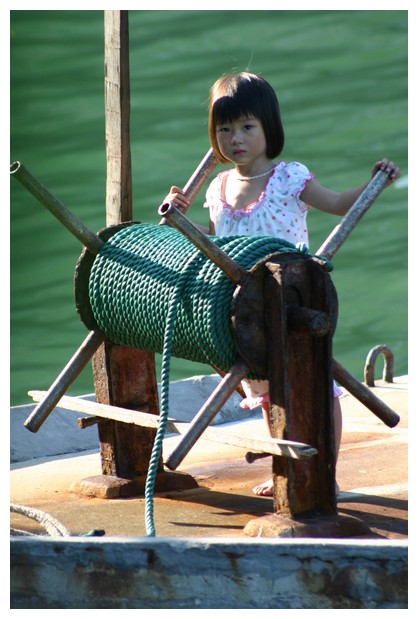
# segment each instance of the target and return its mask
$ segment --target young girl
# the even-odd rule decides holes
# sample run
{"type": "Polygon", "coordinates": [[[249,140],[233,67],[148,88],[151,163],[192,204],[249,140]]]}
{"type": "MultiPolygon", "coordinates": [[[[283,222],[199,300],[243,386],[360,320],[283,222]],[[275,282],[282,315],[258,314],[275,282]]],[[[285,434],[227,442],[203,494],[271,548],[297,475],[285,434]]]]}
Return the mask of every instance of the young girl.
{"type": "MultiPolygon", "coordinates": [[[[207,233],[219,236],[245,235],[274,236],[296,244],[303,243],[308,247],[307,213],[310,206],[331,214],[342,216],[346,213],[368,184],[339,193],[328,189],[315,182],[315,175],[299,162],[273,161],[281,154],[284,144],[284,133],[276,94],[268,82],[258,75],[244,72],[224,76],[217,80],[210,90],[209,111],[209,134],[211,146],[218,160],[223,163],[232,163],[234,167],[218,174],[209,186],[204,207],[209,209],[209,229],[203,229],[207,233]]],[[[267,381],[244,380],[242,384],[246,397],[240,406],[251,409],[261,405],[264,418],[269,429],[269,393],[267,381]]],[[[338,456],[342,429],[342,420],[340,404],[338,398],[343,392],[334,384],[335,449],[338,456]]],[[[180,187],[173,186],[165,200],[172,203],[184,213],[190,204],[180,187]]],[[[400,170],[388,159],[382,159],[373,166],[372,176],[381,168],[389,173],[387,186],[400,176],[400,170]]],[[[256,494],[266,496],[273,495],[273,483],[271,479],[253,489],[256,494]]]]}

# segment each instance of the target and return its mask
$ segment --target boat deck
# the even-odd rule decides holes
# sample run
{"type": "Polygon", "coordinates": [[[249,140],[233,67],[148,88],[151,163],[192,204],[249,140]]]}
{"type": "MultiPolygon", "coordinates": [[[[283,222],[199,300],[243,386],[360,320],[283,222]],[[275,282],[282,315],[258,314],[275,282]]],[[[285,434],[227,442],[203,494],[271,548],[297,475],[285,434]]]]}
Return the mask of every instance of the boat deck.
{"type": "MultiPolygon", "coordinates": [[[[394,428],[390,429],[348,393],[341,398],[344,423],[342,444],[337,467],[337,481],[341,489],[338,498],[338,515],[357,517],[371,528],[366,537],[390,539],[407,539],[408,492],[407,487],[408,460],[407,451],[408,414],[407,404],[408,390],[407,377],[403,377],[390,384],[377,381],[373,392],[401,416],[401,422],[394,428]]],[[[201,438],[180,466],[178,471],[191,475],[199,483],[196,489],[156,493],[154,499],[154,516],[157,537],[245,537],[244,528],[250,520],[273,513],[273,502],[271,498],[254,496],[252,488],[270,476],[271,458],[260,459],[251,464],[246,463],[244,449],[213,442],[201,438]]],[[[145,518],[145,501],[143,497],[106,499],[83,496],[71,490],[72,486],[87,478],[101,475],[99,449],[79,454],[32,460],[11,465],[11,503],[39,509],[56,518],[74,535],[85,534],[94,529],[104,530],[105,536],[136,537],[146,535],[145,518]]],[[[243,434],[262,437],[265,431],[261,416],[233,424],[243,434]]],[[[11,513],[11,527],[34,533],[46,533],[35,521],[19,514],[11,513]]],[[[164,452],[170,452],[179,437],[172,435],[164,440],[164,452]]],[[[229,431],[231,423],[218,426],[219,431],[229,431]]]]}

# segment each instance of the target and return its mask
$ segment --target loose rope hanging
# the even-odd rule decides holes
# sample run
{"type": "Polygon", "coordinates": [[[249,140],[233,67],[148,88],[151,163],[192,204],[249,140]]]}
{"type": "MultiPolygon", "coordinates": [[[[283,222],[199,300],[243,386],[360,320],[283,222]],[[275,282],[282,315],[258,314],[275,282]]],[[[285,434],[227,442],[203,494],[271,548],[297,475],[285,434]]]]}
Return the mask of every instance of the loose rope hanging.
{"type": "Polygon", "coordinates": [[[156,476],[168,419],[169,411],[169,393],[170,371],[172,341],[176,323],[178,305],[182,295],[184,286],[187,280],[188,274],[188,266],[193,265],[194,255],[192,254],[191,259],[184,269],[171,296],[169,310],[167,318],[162,358],[161,375],[161,397],[159,423],[152,450],[147,475],[145,487],[145,517],[146,531],[148,536],[155,536],[155,531],[153,501],[156,476]]]}

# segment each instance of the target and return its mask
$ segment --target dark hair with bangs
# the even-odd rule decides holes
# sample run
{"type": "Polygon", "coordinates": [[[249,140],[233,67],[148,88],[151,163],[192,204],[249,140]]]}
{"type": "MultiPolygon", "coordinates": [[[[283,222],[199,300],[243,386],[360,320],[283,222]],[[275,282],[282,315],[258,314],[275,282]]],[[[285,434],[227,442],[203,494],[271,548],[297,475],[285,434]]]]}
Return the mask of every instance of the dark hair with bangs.
{"type": "Polygon", "coordinates": [[[219,150],[216,132],[217,126],[243,118],[252,116],[261,122],[265,136],[267,145],[266,155],[270,159],[274,159],[282,152],[284,144],[284,132],[281,120],[278,99],[273,89],[265,79],[254,74],[243,72],[223,76],[216,81],[210,90],[209,107],[209,120],[208,125],[210,142],[215,155],[222,163],[228,163],[219,150]]]}

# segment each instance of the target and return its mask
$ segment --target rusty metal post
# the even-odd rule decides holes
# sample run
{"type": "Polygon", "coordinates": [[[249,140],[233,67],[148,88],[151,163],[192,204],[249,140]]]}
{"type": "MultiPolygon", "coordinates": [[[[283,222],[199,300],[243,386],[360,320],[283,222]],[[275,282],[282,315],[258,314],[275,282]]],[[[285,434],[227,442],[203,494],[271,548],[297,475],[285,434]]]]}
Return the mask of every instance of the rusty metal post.
{"type": "Polygon", "coordinates": [[[331,304],[336,302],[336,297],[327,275],[318,264],[310,260],[301,260],[266,265],[269,272],[265,283],[267,326],[268,358],[271,418],[273,436],[306,441],[318,450],[318,454],[310,462],[295,466],[287,459],[273,458],[273,471],[275,475],[275,506],[278,513],[294,518],[304,513],[316,511],[328,514],[336,514],[335,481],[335,456],[332,409],[332,372],[331,357],[332,335],[331,330],[321,336],[313,335],[307,330],[291,328],[287,317],[289,308],[293,305],[321,311],[328,315],[332,312],[331,304]],[[280,342],[274,342],[274,333],[279,334],[280,342]]]}
{"type": "Polygon", "coordinates": [[[249,536],[280,537],[284,536],[317,537],[332,536],[342,531],[342,535],[353,535],[355,531],[366,532],[361,520],[340,518],[337,513],[335,487],[335,443],[334,439],[332,342],[337,306],[336,292],[329,276],[317,262],[311,259],[300,259],[284,254],[273,262],[267,262],[264,288],[267,366],[270,394],[270,420],[272,436],[280,439],[301,441],[314,447],[318,453],[308,460],[299,461],[273,456],[274,500],[275,514],[248,522],[245,531],[249,536]],[[311,311],[330,317],[330,328],[317,329],[309,327],[311,311]],[[297,321],[289,319],[294,308],[298,317],[297,321]],[[303,312],[307,318],[307,325],[303,325],[303,312]],[[300,307],[310,311],[301,312],[300,307]]]}

